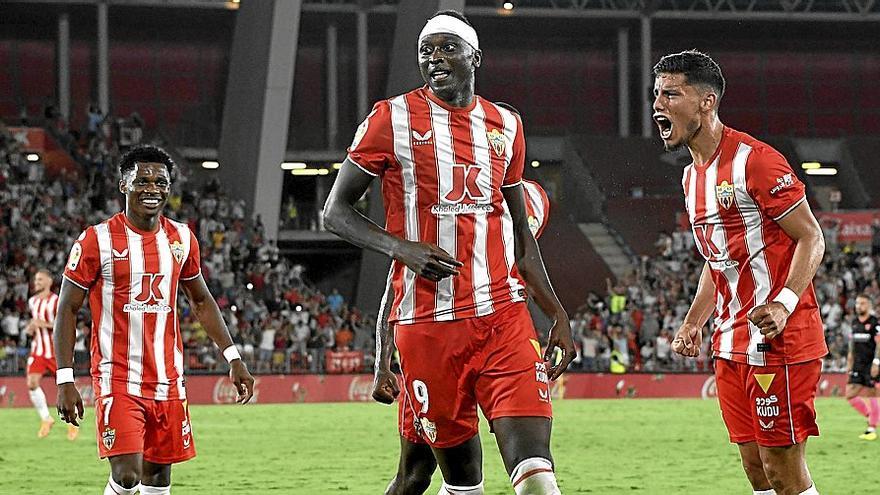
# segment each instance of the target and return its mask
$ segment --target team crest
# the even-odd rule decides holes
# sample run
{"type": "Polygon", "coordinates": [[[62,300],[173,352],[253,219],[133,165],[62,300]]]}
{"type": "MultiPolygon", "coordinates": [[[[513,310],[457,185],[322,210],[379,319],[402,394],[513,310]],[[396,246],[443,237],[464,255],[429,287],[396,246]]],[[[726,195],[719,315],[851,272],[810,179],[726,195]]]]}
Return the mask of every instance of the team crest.
{"type": "Polygon", "coordinates": [[[72,271],[75,271],[81,258],[82,254],[82,248],[79,242],[76,242],[72,247],[67,265],[67,268],[72,271]]]}
{"type": "Polygon", "coordinates": [[[170,249],[172,254],[176,260],[178,264],[181,264],[183,260],[185,254],[183,244],[179,241],[175,240],[170,246],[170,249]]]}
{"type": "Polygon", "coordinates": [[[421,429],[422,433],[426,436],[428,440],[432,443],[436,442],[437,432],[435,423],[431,421],[426,417],[422,417],[418,419],[420,419],[421,429]]]}
{"type": "Polygon", "coordinates": [[[502,133],[497,129],[493,128],[492,130],[486,133],[488,141],[492,148],[495,152],[497,156],[502,157],[504,153],[506,144],[505,139],[502,133]]]}
{"type": "Polygon", "coordinates": [[[106,450],[111,450],[115,442],[116,435],[115,434],[115,430],[108,427],[101,433],[102,439],[102,443],[106,450]]]}
{"type": "Polygon", "coordinates": [[[727,210],[733,203],[734,193],[734,186],[725,180],[722,183],[716,186],[716,195],[718,203],[727,210]]]}

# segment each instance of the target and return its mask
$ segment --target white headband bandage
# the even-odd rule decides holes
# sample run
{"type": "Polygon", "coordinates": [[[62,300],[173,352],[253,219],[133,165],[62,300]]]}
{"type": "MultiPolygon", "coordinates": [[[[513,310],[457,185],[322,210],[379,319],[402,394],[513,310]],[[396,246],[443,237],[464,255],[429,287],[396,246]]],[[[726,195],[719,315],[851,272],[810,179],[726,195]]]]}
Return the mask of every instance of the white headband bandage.
{"type": "Polygon", "coordinates": [[[479,44],[477,35],[474,28],[457,18],[449,15],[438,15],[429,19],[419,35],[418,40],[421,41],[424,37],[435,34],[453,34],[459,37],[472,46],[474,50],[479,50],[479,44]]]}

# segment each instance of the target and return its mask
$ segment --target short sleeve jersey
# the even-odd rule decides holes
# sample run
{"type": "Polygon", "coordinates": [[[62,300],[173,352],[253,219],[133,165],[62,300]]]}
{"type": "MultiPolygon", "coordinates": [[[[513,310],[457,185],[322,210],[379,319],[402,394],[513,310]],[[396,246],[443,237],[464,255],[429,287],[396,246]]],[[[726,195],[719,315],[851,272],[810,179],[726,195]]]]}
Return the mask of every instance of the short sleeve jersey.
{"type": "Polygon", "coordinates": [[[89,304],[93,323],[91,342],[91,372],[96,397],[118,392],[158,400],[185,399],[183,374],[183,345],[177,315],[177,296],[180,281],[195,279],[201,275],[199,244],[187,225],[161,217],[156,232],[144,232],[131,225],[122,212],[102,223],[86,229],[73,245],[63,277],[89,293],[89,304]]]}

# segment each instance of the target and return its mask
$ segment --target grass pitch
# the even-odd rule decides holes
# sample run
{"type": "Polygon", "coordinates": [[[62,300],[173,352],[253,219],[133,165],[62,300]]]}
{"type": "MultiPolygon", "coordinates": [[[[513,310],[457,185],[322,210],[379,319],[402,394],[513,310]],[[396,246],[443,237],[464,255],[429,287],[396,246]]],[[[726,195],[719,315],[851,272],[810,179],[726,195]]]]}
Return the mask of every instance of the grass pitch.
{"type": "MultiPolygon", "coordinates": [[[[396,469],[398,452],[395,408],[375,404],[347,403],[190,407],[198,455],[194,460],[173,467],[173,493],[177,495],[275,492],[281,494],[381,494],[396,469]]],[[[555,416],[553,447],[560,486],[564,494],[745,494],[752,493],[739,464],[736,446],[729,445],[715,400],[621,400],[566,400],[554,402],[555,416]]],[[[66,441],[64,424],[58,422],[47,439],[37,440],[38,418],[32,408],[0,409],[0,494],[100,494],[109,473],[109,463],[97,459],[93,409],[88,409],[81,437],[73,443],[66,441]]],[[[880,443],[858,440],[865,423],[842,398],[817,400],[823,437],[811,439],[807,458],[821,494],[872,494],[877,491],[880,443]]],[[[485,487],[487,494],[512,494],[493,438],[483,423],[485,487]]],[[[441,485],[437,474],[428,493],[435,494],[441,485]]]]}

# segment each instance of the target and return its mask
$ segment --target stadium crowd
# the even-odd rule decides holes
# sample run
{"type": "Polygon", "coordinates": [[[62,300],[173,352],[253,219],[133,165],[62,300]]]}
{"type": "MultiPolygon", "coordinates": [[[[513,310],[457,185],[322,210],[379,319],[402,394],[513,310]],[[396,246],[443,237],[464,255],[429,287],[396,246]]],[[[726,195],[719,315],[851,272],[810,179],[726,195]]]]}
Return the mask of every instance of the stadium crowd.
{"type": "MultiPolygon", "coordinates": [[[[336,289],[325,295],[306,279],[303,267],[280,255],[275,242],[264,238],[262,221],[258,217],[252,221],[246,218],[244,203],[230,198],[215,180],[198,189],[187,186],[186,168],[179,166],[167,209],[170,217],[188,223],[200,240],[203,274],[224,315],[234,340],[252,369],[262,372],[324,371],[325,351],[363,350],[363,368],[372,369],[375,321],[348,305],[336,289]]],[[[102,221],[122,209],[115,170],[111,166],[127,143],[114,136],[109,147],[95,142],[105,140],[100,131],[80,142],[74,154],[84,173],[49,174],[41,161],[28,161],[14,135],[0,123],[0,266],[4,266],[0,282],[0,373],[22,372],[29,345],[25,327],[29,319],[27,304],[32,276],[42,266],[59,275],[63,270],[69,248],[84,228],[102,221]]],[[[183,300],[180,312],[186,367],[192,371],[213,371],[225,362],[183,300]]],[[[77,338],[77,366],[81,369],[88,367],[89,313],[82,311],[77,338]]],[[[56,276],[56,293],[61,278],[56,276]]]]}
{"type": "MultiPolygon", "coordinates": [[[[215,180],[198,189],[187,186],[186,167],[179,168],[168,206],[168,216],[188,223],[200,240],[204,274],[245,360],[255,372],[325,372],[327,351],[360,351],[364,371],[370,371],[374,358],[374,316],[349,306],[336,289],[325,295],[306,279],[303,267],[281,255],[274,241],[265,239],[261,218],[246,219],[244,203],[229,198],[215,180]]],[[[64,172],[51,176],[41,161],[28,161],[14,136],[0,123],[0,267],[0,373],[19,373],[23,368],[29,344],[24,329],[28,321],[27,302],[32,275],[39,266],[62,272],[69,246],[85,227],[99,222],[122,209],[113,165],[120,149],[132,142],[106,136],[117,128],[95,126],[76,144],[74,154],[85,173],[75,174],[64,172]]],[[[574,368],[584,371],[704,371],[709,369],[709,332],[704,329],[703,348],[698,360],[683,359],[671,351],[672,336],[684,318],[697,285],[702,264],[688,232],[676,232],[658,239],[656,257],[642,256],[634,272],[615,283],[607,280],[607,294],[590,293],[583,304],[572,311],[572,327],[580,352],[574,368]]],[[[880,295],[876,273],[880,257],[857,253],[851,246],[845,246],[828,254],[814,281],[831,352],[826,360],[826,370],[844,370],[855,294],[865,292],[877,300],[880,295]]],[[[224,370],[224,361],[182,299],[181,328],[185,346],[185,365],[191,372],[224,370]]],[[[78,368],[87,368],[90,324],[87,310],[82,312],[76,347],[78,368]]]]}

